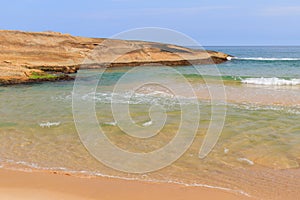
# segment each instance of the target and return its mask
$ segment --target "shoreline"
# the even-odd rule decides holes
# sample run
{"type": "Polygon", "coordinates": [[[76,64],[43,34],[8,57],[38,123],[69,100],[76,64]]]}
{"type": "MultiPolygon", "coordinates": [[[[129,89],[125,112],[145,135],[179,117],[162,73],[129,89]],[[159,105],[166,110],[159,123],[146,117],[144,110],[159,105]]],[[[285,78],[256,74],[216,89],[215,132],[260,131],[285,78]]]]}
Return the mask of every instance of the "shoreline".
{"type": "Polygon", "coordinates": [[[24,172],[5,169],[0,169],[0,199],[7,199],[15,200],[22,199],[29,199],[33,200],[42,198],[46,200],[55,199],[77,200],[96,199],[108,199],[112,200],[119,199],[128,199],[132,200],[137,199],[165,199],[170,199],[174,200],[178,199],[211,199],[234,200],[252,199],[241,194],[233,193],[227,191],[223,191],[219,189],[196,186],[187,186],[171,183],[159,183],[127,180],[115,178],[95,177],[79,177],[68,174],[55,173],[55,172],[50,173],[43,171],[24,172]]]}

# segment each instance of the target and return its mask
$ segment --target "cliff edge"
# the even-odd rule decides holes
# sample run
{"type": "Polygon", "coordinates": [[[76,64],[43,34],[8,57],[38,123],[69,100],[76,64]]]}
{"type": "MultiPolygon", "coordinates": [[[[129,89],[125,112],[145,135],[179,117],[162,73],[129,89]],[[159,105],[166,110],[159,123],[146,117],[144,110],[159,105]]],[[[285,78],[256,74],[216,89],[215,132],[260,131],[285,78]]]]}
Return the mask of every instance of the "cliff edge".
{"type": "Polygon", "coordinates": [[[140,41],[114,40],[110,39],[77,37],[65,34],[54,32],[29,32],[0,30],[0,83],[5,84],[10,84],[32,82],[47,81],[71,78],[65,74],[75,73],[80,67],[85,68],[91,68],[125,66],[155,65],[184,66],[194,64],[218,64],[227,61],[229,55],[218,52],[192,49],[175,45],[140,41]]]}

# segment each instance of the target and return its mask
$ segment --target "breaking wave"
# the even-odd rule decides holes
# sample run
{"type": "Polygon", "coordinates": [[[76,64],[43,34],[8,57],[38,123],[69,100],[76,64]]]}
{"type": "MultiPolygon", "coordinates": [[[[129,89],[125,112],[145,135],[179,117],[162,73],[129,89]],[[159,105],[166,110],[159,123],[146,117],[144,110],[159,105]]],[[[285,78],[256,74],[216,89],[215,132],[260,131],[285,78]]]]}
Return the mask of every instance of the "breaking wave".
{"type": "Polygon", "coordinates": [[[275,58],[259,57],[245,57],[241,58],[237,57],[233,57],[232,60],[242,60],[257,61],[300,61],[300,58],[275,58]]]}
{"type": "Polygon", "coordinates": [[[62,123],[60,122],[42,122],[44,123],[39,123],[39,126],[43,128],[49,128],[53,126],[58,126],[62,123]]]}
{"type": "Polygon", "coordinates": [[[299,85],[300,83],[300,79],[289,79],[291,80],[274,77],[272,78],[266,78],[262,77],[260,78],[247,78],[240,81],[243,83],[248,84],[263,85],[267,85],[271,86],[271,85],[275,86],[288,85],[299,85]]]}

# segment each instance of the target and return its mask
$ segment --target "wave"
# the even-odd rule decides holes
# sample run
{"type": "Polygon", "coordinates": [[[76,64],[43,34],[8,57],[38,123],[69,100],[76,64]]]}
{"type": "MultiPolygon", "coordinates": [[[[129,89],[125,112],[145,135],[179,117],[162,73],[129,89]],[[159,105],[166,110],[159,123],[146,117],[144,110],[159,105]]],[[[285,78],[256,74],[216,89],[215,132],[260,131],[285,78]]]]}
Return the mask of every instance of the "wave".
{"type": "MultiPolygon", "coordinates": [[[[170,98],[163,98],[159,95],[139,94],[134,94],[131,92],[118,93],[108,92],[92,92],[82,96],[77,97],[85,101],[94,101],[98,103],[109,104],[113,102],[122,104],[139,105],[156,105],[161,106],[167,111],[181,110],[180,109],[181,104],[187,105],[195,103],[194,97],[181,97],[180,103],[176,98],[168,97],[170,98]]],[[[221,102],[216,102],[212,105],[219,106],[228,106],[228,108],[235,108],[243,110],[258,111],[276,111],[296,115],[300,115],[300,105],[288,106],[272,105],[261,105],[249,102],[250,103],[234,103],[219,101],[221,102]]],[[[203,99],[198,99],[199,104],[201,109],[211,106],[211,101],[203,99]]],[[[66,101],[68,102],[72,100],[72,95],[67,95],[65,96],[59,96],[59,98],[54,98],[58,101],[66,101]]],[[[252,79],[256,80],[261,78],[249,78],[241,77],[238,81],[246,83],[251,84],[252,79]]],[[[113,126],[117,126],[117,123],[114,121],[109,122],[104,122],[105,125],[113,126]]],[[[147,125],[152,125],[145,122],[144,126],[147,125]]],[[[260,83],[257,80],[256,84],[260,83]]],[[[288,81],[294,81],[292,80],[285,80],[288,81]]],[[[262,78],[264,79],[270,79],[268,78],[262,78]]],[[[300,79],[297,79],[299,83],[300,79]]],[[[296,83],[296,81],[293,82],[296,83]]]]}
{"type": "Polygon", "coordinates": [[[244,162],[250,165],[254,165],[254,162],[253,161],[246,158],[238,158],[237,160],[241,162],[244,162]]]}
{"type": "Polygon", "coordinates": [[[116,126],[117,124],[118,123],[114,121],[112,122],[106,122],[104,123],[105,125],[116,126]]]}
{"type": "Polygon", "coordinates": [[[243,103],[245,104],[232,103],[228,103],[227,105],[234,108],[243,110],[256,111],[270,111],[281,112],[290,114],[295,115],[300,115],[300,107],[298,106],[288,106],[270,105],[263,105],[253,104],[249,104],[243,103]]]}
{"type": "Polygon", "coordinates": [[[259,57],[241,57],[243,58],[238,57],[234,57],[230,59],[235,60],[242,60],[257,61],[300,61],[300,58],[275,58],[259,57]]]}
{"type": "Polygon", "coordinates": [[[267,85],[271,86],[271,85],[275,86],[288,85],[299,85],[300,83],[300,79],[289,79],[291,80],[274,77],[272,78],[266,78],[262,77],[260,78],[247,78],[240,81],[243,83],[248,84],[263,85],[267,85]]]}
{"type": "Polygon", "coordinates": [[[60,122],[46,122],[44,123],[39,123],[39,126],[43,128],[49,128],[53,126],[58,126],[62,123],[60,122]]]}
{"type": "MultiPolygon", "coordinates": [[[[74,95],[74,98],[78,98],[84,101],[95,101],[95,102],[111,104],[111,103],[118,104],[141,105],[148,105],[152,106],[154,105],[161,106],[168,111],[173,111],[179,109],[182,104],[187,105],[194,104],[196,97],[190,97],[178,96],[166,93],[159,91],[155,91],[148,93],[140,93],[132,91],[121,92],[117,93],[109,91],[104,92],[94,92],[88,93],[82,96],[78,96],[74,95]]],[[[108,125],[115,125],[111,124],[105,123],[108,125]]],[[[73,98],[71,97],[65,97],[68,98],[73,98]]]]}
{"type": "Polygon", "coordinates": [[[148,126],[152,125],[153,122],[151,121],[149,121],[142,124],[144,126],[148,126]]]}

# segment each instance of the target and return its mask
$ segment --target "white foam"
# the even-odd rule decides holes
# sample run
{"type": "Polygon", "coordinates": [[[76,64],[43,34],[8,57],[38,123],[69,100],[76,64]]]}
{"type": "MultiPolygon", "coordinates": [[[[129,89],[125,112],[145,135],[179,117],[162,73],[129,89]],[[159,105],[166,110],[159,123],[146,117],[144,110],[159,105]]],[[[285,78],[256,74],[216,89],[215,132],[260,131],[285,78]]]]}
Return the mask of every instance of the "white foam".
{"type": "Polygon", "coordinates": [[[105,122],[104,124],[114,126],[118,125],[117,124],[117,122],[105,122]]]}
{"type": "MultiPolygon", "coordinates": [[[[215,186],[204,184],[196,183],[188,184],[184,182],[180,181],[168,180],[162,180],[152,179],[150,178],[146,175],[142,175],[142,177],[141,178],[137,177],[130,177],[120,176],[105,174],[98,172],[94,172],[83,170],[73,170],[63,167],[43,167],[35,163],[30,163],[23,161],[16,161],[8,159],[9,160],[4,160],[0,158],[0,162],[22,165],[29,168],[12,167],[6,166],[4,167],[11,170],[20,171],[27,171],[32,172],[32,169],[44,170],[57,171],[64,172],[72,174],[79,174],[91,176],[96,176],[110,178],[126,180],[131,181],[141,181],[157,183],[170,183],[187,186],[197,187],[201,187],[217,189],[225,191],[232,192],[250,197],[251,197],[249,194],[241,190],[239,190],[223,187],[215,186]]],[[[2,164],[0,167],[3,168],[2,164]]]]}
{"type": "Polygon", "coordinates": [[[254,165],[254,162],[246,158],[238,158],[237,160],[241,162],[244,162],[250,165],[254,165]]]}
{"type": "Polygon", "coordinates": [[[80,100],[87,101],[92,101],[111,104],[111,103],[120,104],[140,105],[141,104],[156,105],[161,106],[165,109],[168,110],[172,110],[180,108],[180,105],[185,104],[190,104],[195,102],[195,97],[190,97],[178,96],[170,95],[160,91],[153,91],[149,93],[137,93],[133,91],[127,91],[118,93],[110,92],[102,92],[96,93],[94,92],[88,93],[84,95],[76,97],[80,100]]]}
{"type": "Polygon", "coordinates": [[[144,126],[148,126],[152,125],[153,122],[151,121],[149,121],[142,124],[144,126]]]}
{"type": "Polygon", "coordinates": [[[239,60],[245,60],[260,61],[300,61],[300,58],[274,58],[258,57],[247,57],[241,58],[237,57],[233,57],[232,59],[239,60]]]}
{"type": "Polygon", "coordinates": [[[254,111],[277,111],[292,114],[296,115],[300,115],[300,105],[289,106],[271,105],[262,105],[249,103],[247,104],[242,104],[228,103],[227,105],[238,109],[254,111]]]}
{"type": "Polygon", "coordinates": [[[229,56],[228,55],[227,60],[229,60],[229,61],[233,59],[233,57],[229,56]]]}
{"type": "Polygon", "coordinates": [[[44,123],[40,123],[39,126],[43,128],[48,127],[46,128],[50,128],[52,126],[58,126],[62,123],[60,122],[46,122],[44,123]]]}
{"type": "Polygon", "coordinates": [[[247,84],[264,85],[272,85],[276,86],[285,85],[299,85],[300,83],[300,79],[292,79],[288,80],[275,77],[271,78],[266,78],[262,77],[260,78],[247,78],[241,81],[243,83],[247,84]]]}
{"type": "Polygon", "coordinates": [[[225,148],[224,147],[224,152],[226,155],[229,151],[229,149],[225,148]]]}

